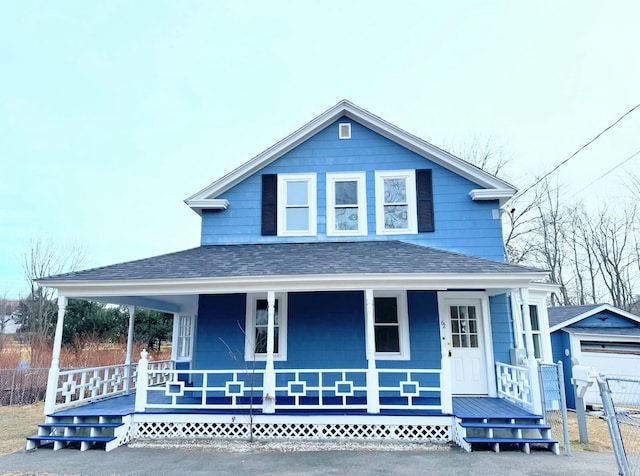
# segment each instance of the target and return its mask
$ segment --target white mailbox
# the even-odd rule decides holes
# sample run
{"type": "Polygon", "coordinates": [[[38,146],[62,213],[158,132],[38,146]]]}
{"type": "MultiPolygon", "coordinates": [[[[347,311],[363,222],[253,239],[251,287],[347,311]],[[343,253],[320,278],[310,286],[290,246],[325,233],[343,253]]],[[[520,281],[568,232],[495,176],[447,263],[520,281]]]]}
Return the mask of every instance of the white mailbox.
{"type": "Polygon", "coordinates": [[[578,398],[583,398],[588,388],[595,383],[598,373],[596,369],[592,367],[580,365],[576,365],[572,367],[573,375],[572,382],[576,387],[576,393],[578,398]]]}

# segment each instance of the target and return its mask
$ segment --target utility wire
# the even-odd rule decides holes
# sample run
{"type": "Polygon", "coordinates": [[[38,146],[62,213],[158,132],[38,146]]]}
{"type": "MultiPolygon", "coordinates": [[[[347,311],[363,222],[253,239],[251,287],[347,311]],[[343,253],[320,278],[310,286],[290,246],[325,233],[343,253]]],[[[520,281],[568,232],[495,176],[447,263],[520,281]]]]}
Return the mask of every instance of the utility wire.
{"type": "Polygon", "coordinates": [[[577,195],[610,173],[638,155],[640,154],[640,149],[630,156],[597,178],[592,181],[581,189],[574,193],[574,195],[577,195]]]}
{"type": "Polygon", "coordinates": [[[637,104],[619,118],[613,123],[607,127],[599,133],[592,139],[577,150],[570,156],[561,162],[554,168],[532,184],[522,191],[519,192],[512,197],[512,200],[519,197],[523,195],[529,191],[558,169],[565,164],[579,153],[588,146],[597,140],[601,136],[616,125],[623,119],[639,107],[640,107],[640,104],[637,104]]]}

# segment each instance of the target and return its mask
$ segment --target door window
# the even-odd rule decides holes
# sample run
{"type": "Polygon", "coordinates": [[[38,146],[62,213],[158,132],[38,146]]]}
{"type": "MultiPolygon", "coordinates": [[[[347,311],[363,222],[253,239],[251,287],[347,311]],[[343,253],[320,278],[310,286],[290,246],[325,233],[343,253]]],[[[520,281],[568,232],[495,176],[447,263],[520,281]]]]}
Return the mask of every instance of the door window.
{"type": "Polygon", "coordinates": [[[476,310],[475,306],[459,305],[461,306],[450,306],[451,328],[452,346],[455,348],[479,348],[478,329],[478,323],[476,310]]]}

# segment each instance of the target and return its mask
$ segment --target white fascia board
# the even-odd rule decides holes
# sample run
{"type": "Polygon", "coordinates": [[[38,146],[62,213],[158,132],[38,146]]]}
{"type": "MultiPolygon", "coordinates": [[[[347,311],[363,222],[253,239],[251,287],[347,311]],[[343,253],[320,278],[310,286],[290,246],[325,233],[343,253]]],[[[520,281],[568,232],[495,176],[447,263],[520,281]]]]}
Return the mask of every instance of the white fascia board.
{"type": "Polygon", "coordinates": [[[553,332],[562,328],[567,327],[586,318],[594,315],[602,311],[606,310],[636,322],[640,323],[640,316],[636,315],[615,307],[609,304],[604,304],[576,316],[551,327],[549,332],[553,332]]]}
{"type": "Polygon", "coordinates": [[[568,332],[565,330],[568,334],[577,338],[580,342],[587,341],[597,341],[603,338],[616,342],[628,342],[637,343],[638,339],[638,336],[629,336],[609,334],[592,334],[580,332],[568,332]]]}
{"type": "Polygon", "coordinates": [[[511,188],[507,189],[503,188],[504,189],[474,189],[469,192],[469,195],[473,201],[478,201],[498,200],[501,207],[516,193],[516,190],[511,188]]]}
{"type": "Polygon", "coordinates": [[[202,214],[202,210],[207,209],[222,210],[226,210],[229,205],[229,201],[226,199],[201,199],[199,200],[189,200],[185,201],[186,204],[200,215],[202,214]]]}
{"type": "Polygon", "coordinates": [[[512,289],[527,286],[530,282],[543,278],[545,273],[533,273],[501,274],[410,274],[311,275],[267,276],[207,278],[148,280],[74,281],[49,281],[44,285],[57,289],[59,294],[72,298],[108,296],[147,296],[201,294],[215,294],[260,292],[333,291],[373,289],[386,290],[402,290],[491,289],[512,289]]]}
{"type": "Polygon", "coordinates": [[[512,185],[455,156],[395,126],[346,100],[343,100],[299,129],[237,168],[185,200],[187,204],[192,201],[216,197],[285,154],[339,118],[345,116],[353,120],[410,150],[458,174],[483,187],[491,189],[508,190],[512,191],[512,195],[518,192],[512,185]]]}

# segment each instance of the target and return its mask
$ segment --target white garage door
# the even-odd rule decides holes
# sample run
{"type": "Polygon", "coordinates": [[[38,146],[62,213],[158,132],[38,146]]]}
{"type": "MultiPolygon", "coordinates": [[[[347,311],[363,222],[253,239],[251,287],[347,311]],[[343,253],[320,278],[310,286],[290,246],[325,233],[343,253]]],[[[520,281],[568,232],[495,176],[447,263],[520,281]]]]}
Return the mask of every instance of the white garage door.
{"type": "MultiPolygon", "coordinates": [[[[607,376],[625,377],[640,378],[640,355],[633,353],[597,352],[593,352],[594,343],[582,343],[582,365],[593,367],[599,372],[607,376]]],[[[585,404],[589,405],[594,404],[601,405],[601,400],[596,383],[587,392],[585,396],[585,404]]],[[[632,344],[628,350],[624,348],[624,344],[617,344],[613,345],[609,344],[607,347],[620,351],[631,352],[637,351],[637,346],[632,344]]],[[[599,342],[598,346],[603,346],[599,342]]]]}

